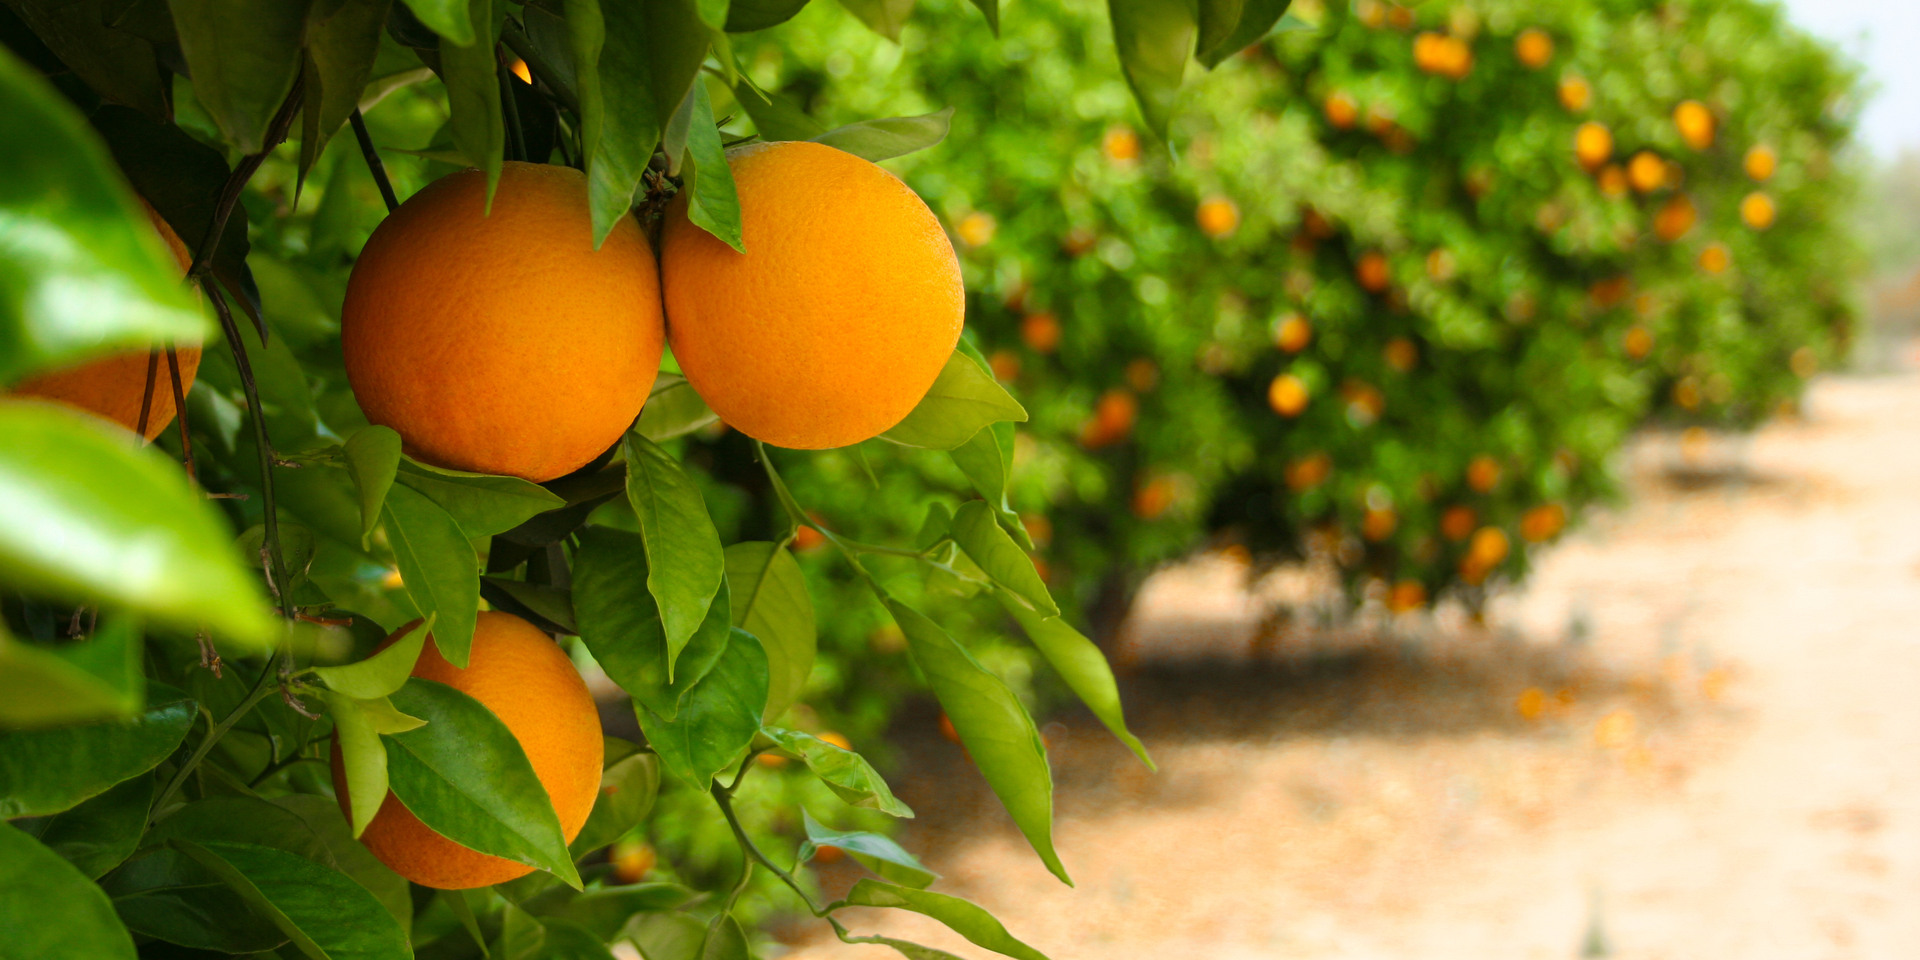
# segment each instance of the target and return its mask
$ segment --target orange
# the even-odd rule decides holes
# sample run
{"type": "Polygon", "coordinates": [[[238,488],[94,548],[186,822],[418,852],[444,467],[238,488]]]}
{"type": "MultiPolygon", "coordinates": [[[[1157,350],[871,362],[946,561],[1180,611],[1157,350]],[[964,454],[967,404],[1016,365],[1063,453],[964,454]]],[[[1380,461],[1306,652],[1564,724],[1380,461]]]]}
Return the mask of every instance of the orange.
{"type": "Polygon", "coordinates": [[[1772,177],[1777,167],[1777,156],[1771,148],[1765,145],[1757,145],[1749,149],[1744,158],[1743,164],[1745,171],[1750,178],[1758,182],[1765,182],[1772,177]]]}
{"type": "Polygon", "coordinates": [[[1370,542],[1380,542],[1391,536],[1398,523],[1397,513],[1390,507],[1366,509],[1362,521],[1362,536],[1370,542]]]}
{"type": "Polygon", "coordinates": [[[1699,265],[1706,272],[1710,274],[1717,274],[1723,272],[1731,265],[1731,253],[1724,243],[1714,242],[1703,249],[1699,257],[1699,265]]]}
{"type": "Polygon", "coordinates": [[[1454,505],[1443,512],[1440,521],[1440,529],[1443,536],[1450,541],[1459,541],[1464,540],[1471,535],[1477,522],[1477,512],[1471,507],[1463,505],[1454,505]]]}
{"type": "Polygon", "coordinates": [[[1654,221],[1654,232],[1660,240],[1671,243],[1679,239],[1691,230],[1697,220],[1697,210],[1689,197],[1684,194],[1676,194],[1656,213],[1654,221]]]}
{"type": "Polygon", "coordinates": [[[1410,339],[1403,337],[1393,337],[1383,347],[1383,357],[1388,366],[1400,373],[1411,372],[1418,362],[1418,348],[1410,339]]]}
{"type": "Polygon", "coordinates": [[[1597,184],[1603,195],[1615,198],[1625,196],[1629,189],[1629,177],[1627,171],[1616,163],[1607,163],[1600,168],[1595,175],[1597,184]]]}
{"type": "Polygon", "coordinates": [[[1522,31],[1517,37],[1515,43],[1516,58],[1529,69],[1540,69],[1550,61],[1554,51],[1553,39],[1541,29],[1529,28],[1522,31]]]}
{"type": "Polygon", "coordinates": [[[1748,194],[1741,202],[1740,211],[1743,222],[1755,230],[1766,230],[1774,223],[1776,215],[1775,205],[1769,194],[1757,191],[1748,194]]]}
{"type": "Polygon", "coordinates": [[[1315,488],[1325,481],[1331,474],[1333,465],[1330,457],[1323,452],[1314,452],[1289,463],[1286,468],[1286,482],[1293,491],[1302,492],[1315,488]]]}
{"type": "Polygon", "coordinates": [[[1299,353],[1310,343],[1313,331],[1309,322],[1299,313],[1289,313],[1283,317],[1276,329],[1275,336],[1276,347],[1288,353],[1299,353]]]}
{"type": "Polygon", "coordinates": [[[1156,477],[1137,487],[1131,505],[1132,512],[1142,520],[1153,520],[1159,518],[1174,502],[1176,490],[1171,480],[1164,477],[1156,477]]]}
{"type": "Polygon", "coordinates": [[[1592,170],[1599,168],[1612,154],[1614,143],[1610,130],[1601,123],[1590,121],[1582,124],[1576,131],[1575,140],[1575,155],[1580,164],[1585,168],[1592,170]]]}
{"type": "Polygon", "coordinates": [[[1509,541],[1505,532],[1496,527],[1482,527],[1473,534],[1468,547],[1468,557],[1478,565],[1489,569],[1499,564],[1507,556],[1509,549],[1509,541]]]}
{"type": "Polygon", "coordinates": [[[1002,382],[1010,382],[1018,378],[1021,370],[1021,364],[1018,355],[1010,350],[1002,349],[994,352],[989,358],[989,366],[996,379],[1002,382]]]}
{"type": "Polygon", "coordinates": [[[1426,268],[1429,278],[1436,282],[1444,283],[1451,279],[1455,274],[1457,266],[1455,259],[1449,251],[1444,248],[1437,248],[1429,252],[1426,262],[1426,268]]]}
{"type": "Polygon", "coordinates": [[[1405,579],[1395,584],[1390,591],[1386,602],[1389,610],[1395,612],[1409,612],[1420,608],[1425,605],[1427,598],[1426,586],[1417,580],[1405,579]]]}
{"type": "MultiPolygon", "coordinates": [[[[569,657],[545,634],[526,621],[506,613],[484,610],[478,616],[467,669],[455,668],[428,642],[410,675],[448,685],[485,705],[517,739],[552,803],[566,839],[570,842],[581,830],[600,790],[604,743],[595,702],[569,657]]],[[[428,828],[391,792],[360,838],[379,860],[414,883],[442,889],[470,889],[503,882],[531,873],[531,866],[478,852],[460,845],[428,828]]],[[[332,751],[333,779],[341,807],[352,821],[338,741],[332,751]]],[[[392,643],[417,624],[416,620],[390,635],[380,648],[392,643]]]]}
{"type": "Polygon", "coordinates": [[[1129,385],[1135,392],[1144,393],[1152,391],[1157,385],[1159,377],[1159,369],[1157,363],[1150,358],[1140,357],[1128,362],[1125,368],[1124,375],[1129,385]]]}
{"type": "MultiPolygon", "coordinates": [[[[656,864],[656,854],[648,844],[638,841],[623,841],[614,845],[609,857],[619,882],[623,884],[639,883],[656,864]]],[[[759,754],[760,760],[772,755],[759,754]]]]}
{"type": "Polygon", "coordinates": [[[832,731],[827,731],[818,735],[818,739],[844,750],[852,751],[853,747],[849,739],[843,734],[832,731]]]}
{"type": "Polygon", "coordinates": [[[1040,353],[1052,353],[1057,347],[1062,333],[1056,317],[1051,313],[1042,311],[1027,315],[1023,318],[1021,326],[1021,335],[1024,342],[1034,351],[1040,353]]]}
{"type": "Polygon", "coordinates": [[[509,68],[511,73],[522,82],[531,85],[533,81],[528,64],[523,59],[515,57],[509,68]]]}
{"type": "Polygon", "coordinates": [[[1324,102],[1324,113],[1329,123],[1334,127],[1340,129],[1351,129],[1356,123],[1359,116],[1359,108],[1352,96],[1342,91],[1337,91],[1328,95],[1324,102]]]}
{"type": "Polygon", "coordinates": [[[1684,141],[1695,150],[1705,150],[1713,143],[1715,129],[1715,119],[1708,107],[1698,101],[1686,100],[1677,105],[1673,113],[1673,120],[1684,141]]]}
{"type": "Polygon", "coordinates": [[[1623,336],[1623,347],[1629,358],[1637,361],[1644,359],[1650,354],[1654,344],[1652,333],[1644,326],[1636,325],[1629,328],[1623,336]]]}
{"type": "Polygon", "coordinates": [[[1372,424],[1384,412],[1385,396],[1370,384],[1354,379],[1350,379],[1341,385],[1340,392],[1348,404],[1348,417],[1362,425],[1372,424]]]}
{"type": "Polygon", "coordinates": [[[1470,462],[1466,471],[1466,478],[1469,487],[1478,493],[1488,493],[1498,485],[1501,475],[1501,469],[1497,460],[1485,454],[1474,457],[1470,462]]]}
{"type": "Polygon", "coordinates": [[[1196,212],[1196,219],[1203,232],[1211,238],[1223,238],[1234,233],[1240,222],[1240,213],[1233,201],[1224,197],[1214,196],[1201,201],[1196,212]]]}
{"type": "Polygon", "coordinates": [[[1377,251],[1367,251],[1360,256],[1355,267],[1356,278],[1362,287],[1370,292],[1377,293],[1385,292],[1391,282],[1390,266],[1385,256],[1377,251]]]}
{"type": "Polygon", "coordinates": [[[1113,162],[1123,164],[1136,160],[1140,154],[1140,141],[1136,132],[1129,127],[1116,126],[1108,129],[1103,136],[1102,149],[1106,156],[1113,162]]]}
{"type": "Polygon", "coordinates": [[[725,422],[742,433],[778,446],[812,449],[846,446],[871,438],[899,423],[925,395],[953,352],[962,328],[965,305],[959,262],[936,216],[907,185],[886,170],[852,154],[815,142],[752,143],[728,154],[742,210],[743,255],[690,222],[683,198],[669,209],[661,240],[669,343],[691,385],[725,422]]]}
{"type": "MultiPolygon", "coordinates": [[[[166,429],[175,417],[171,373],[165,349],[158,350],[150,401],[147,389],[149,367],[157,353],[149,348],[114,353],[72,366],[41,373],[21,381],[12,389],[13,394],[58,401],[115,422],[132,431],[138,431],[143,403],[150,405],[143,437],[150,442],[166,429]]],[[[141,203],[155,228],[179,264],[183,278],[193,261],[190,251],[162,217],[143,199],[141,203]]],[[[193,385],[201,354],[199,346],[182,346],[175,349],[181,381],[182,397],[193,385]]]]}
{"type": "Polygon", "coordinates": [[[1597,309],[1610,309],[1622,303],[1631,292],[1632,279],[1630,275],[1623,274],[1596,281],[1589,287],[1589,298],[1597,309]]]}
{"type": "Polygon", "coordinates": [[[1137,401],[1129,391],[1114,388],[1102,394],[1096,404],[1093,417],[1083,424],[1079,440],[1081,445],[1091,450],[1124,440],[1131,432],[1137,413],[1137,401]]]}
{"type": "Polygon", "coordinates": [[[1523,516],[1520,523],[1521,537],[1527,541],[1536,543],[1550,540],[1564,528],[1567,517],[1565,507],[1557,503],[1548,503],[1531,508],[1523,516]]]}
{"type": "Polygon", "coordinates": [[[1280,415],[1289,418],[1297,416],[1306,408],[1310,395],[1308,388],[1300,378],[1292,374],[1281,374],[1271,381],[1268,392],[1268,398],[1271,408],[1280,415]]]}
{"type": "Polygon", "coordinates": [[[991,215],[980,211],[973,211],[962,217],[956,225],[955,231],[968,247],[979,247],[991,242],[997,230],[997,222],[991,215]]]}
{"type": "Polygon", "coordinates": [[[1666,163],[1657,154],[1644,150],[1635,154],[1629,162],[1627,170],[1629,180],[1634,189],[1642,193],[1650,193],[1664,185],[1667,177],[1666,163]]]}
{"type": "Polygon", "coordinates": [[[442,467],[545,481],[578,469],[620,439],[650,392],[661,358],[663,333],[657,266],[645,235],[633,218],[621,218],[598,251],[594,251],[585,175],[566,167],[514,162],[504,164],[490,214],[485,211],[485,175],[474,169],[452,174],[422,189],[386,218],[370,238],[352,271],[342,311],[341,340],[350,385],[369,421],[398,430],[410,455],[442,467]]]}
{"type": "Polygon", "coordinates": [[[1584,112],[1591,103],[1591,87],[1585,79],[1577,76],[1569,76],[1562,80],[1557,89],[1558,98],[1563,107],[1570,112],[1584,112]]]}

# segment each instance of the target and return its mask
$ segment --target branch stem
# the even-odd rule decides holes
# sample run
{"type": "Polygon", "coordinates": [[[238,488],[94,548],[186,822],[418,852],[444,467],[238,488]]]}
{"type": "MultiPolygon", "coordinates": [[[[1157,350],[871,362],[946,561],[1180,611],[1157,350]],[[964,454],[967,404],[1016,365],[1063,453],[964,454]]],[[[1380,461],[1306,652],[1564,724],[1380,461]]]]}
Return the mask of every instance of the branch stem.
{"type": "Polygon", "coordinates": [[[825,915],[809,894],[790,873],[772,862],[749,838],[731,804],[731,798],[725,789],[715,782],[709,790],[742,849],[751,860],[758,863],[778,878],[800,898],[810,912],[817,917],[825,915]]]}
{"type": "Polygon", "coordinates": [[[291,623],[294,611],[285,594],[288,582],[279,536],[275,493],[272,473],[274,456],[259,397],[257,382],[239,329],[217,283],[203,283],[203,289],[209,296],[225,336],[232,350],[254,426],[263,498],[263,520],[270,587],[285,618],[291,623]]]}
{"type": "Polygon", "coordinates": [[[397,208],[399,202],[384,165],[379,157],[366,125],[362,112],[356,107],[349,118],[365,162],[379,189],[384,202],[390,213],[397,208]]]}
{"type": "Polygon", "coordinates": [[[294,117],[303,100],[305,78],[304,71],[296,80],[287,97],[271,121],[260,151],[243,157],[222,186],[211,222],[196,251],[187,275],[189,282],[197,281],[211,268],[211,260],[244,187],[267,157],[286,138],[294,117]]]}
{"type": "Polygon", "coordinates": [[[274,685],[269,682],[276,673],[277,654],[269,657],[248,696],[212,727],[194,751],[175,773],[151,807],[147,819],[149,826],[153,823],[155,815],[174,797],[208,753],[243,716],[273,691],[274,685]]]}

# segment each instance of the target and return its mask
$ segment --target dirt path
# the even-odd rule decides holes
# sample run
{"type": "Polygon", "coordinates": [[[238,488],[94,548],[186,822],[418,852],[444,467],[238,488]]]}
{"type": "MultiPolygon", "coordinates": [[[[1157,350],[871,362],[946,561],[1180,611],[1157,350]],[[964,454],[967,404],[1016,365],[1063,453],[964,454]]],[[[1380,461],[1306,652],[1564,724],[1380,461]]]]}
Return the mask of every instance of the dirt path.
{"type": "MultiPolygon", "coordinates": [[[[1751,441],[1698,447],[1656,437],[1636,450],[1634,503],[1553,552],[1527,591],[1497,605],[1491,631],[1409,624],[1360,640],[1300,630],[1259,643],[1230,561],[1202,562],[1159,578],[1142,601],[1124,684],[1135,725],[1162,765],[1157,777],[1132,763],[1081,714],[1050,725],[1058,788],[1058,848],[1080,887],[1069,891],[1043,872],[950,745],[932,737],[909,747],[927,760],[901,778],[901,795],[923,813],[903,841],[946,875],[940,888],[976,899],[1053,958],[1563,958],[1601,955],[1649,960],[1920,957],[1920,377],[1821,382],[1802,421],[1772,425],[1751,441]],[[1729,480],[1703,467],[1746,465],[1729,480]]],[[[912,916],[866,911],[848,916],[858,930],[906,937],[976,957],[985,953],[912,916]]],[[[884,956],[879,948],[807,942],[792,957],[884,956]]]]}

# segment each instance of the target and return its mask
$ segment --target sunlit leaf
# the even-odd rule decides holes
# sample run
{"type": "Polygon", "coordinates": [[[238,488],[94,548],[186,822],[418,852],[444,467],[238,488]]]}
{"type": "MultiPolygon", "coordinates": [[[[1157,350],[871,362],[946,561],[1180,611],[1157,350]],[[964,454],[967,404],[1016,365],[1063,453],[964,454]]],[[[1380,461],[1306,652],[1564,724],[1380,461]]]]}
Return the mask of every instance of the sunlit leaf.
{"type": "Polygon", "coordinates": [[[627,496],[637,516],[648,562],[647,589],[657,603],[666,638],[668,678],[673,677],[676,660],[709,609],[724,579],[724,553],[700,491],[672,457],[647,438],[630,432],[622,442],[627,464],[627,496]]]}
{"type": "Polygon", "coordinates": [[[973,500],[963,504],[956,510],[952,523],[952,536],[987,576],[1046,617],[1057,617],[1060,612],[1030,558],[1003,528],[991,507],[985,501],[973,500]]]}
{"type": "Polygon", "coordinates": [[[437,614],[432,614],[414,626],[393,643],[361,661],[343,665],[314,667],[313,671],[333,690],[350,697],[365,700],[384,698],[396,691],[405,683],[414,667],[437,618],[437,614]]]}
{"type": "Polygon", "coordinates": [[[1124,73],[1149,128],[1163,138],[1184,78],[1187,62],[1194,52],[1198,29],[1196,5],[1190,0],[1108,0],[1116,50],[1124,73]]]}
{"type": "Polygon", "coordinates": [[[949,131],[953,108],[948,107],[933,113],[911,117],[899,117],[862,121],[834,128],[811,139],[874,162],[891,159],[934,146],[944,140],[949,131]]]}
{"type": "Polygon", "coordinates": [[[765,719],[775,720],[798,698],[812,672],[817,644],[814,611],[804,575],[789,551],[767,541],[748,541],[727,546],[725,553],[727,577],[731,593],[732,623],[759,637],[769,661],[769,686],[765,719]]]}
{"type": "Polygon", "coordinates": [[[387,494],[395,479],[400,463],[402,442],[397,432],[385,426],[370,425],[356,431],[347,438],[343,445],[347,471],[358,493],[362,520],[361,541],[363,548],[368,545],[372,532],[376,529],[387,494]]]}
{"type": "Polygon", "coordinates": [[[708,672],[683,696],[678,714],[671,722],[639,703],[640,724],[665,769],[684,782],[703,791],[710,785],[714,774],[740,758],[755,736],[766,701],[767,659],[759,641],[744,631],[733,627],[724,651],[708,672]]]}
{"type": "Polygon", "coordinates": [[[935,449],[950,449],[960,446],[989,424],[1004,421],[1026,421],[1027,412],[982,366],[957,350],[949,359],[926,395],[902,421],[880,436],[903,445],[935,449]]]}
{"type": "Polygon", "coordinates": [[[686,155],[688,160],[685,171],[688,219],[693,223],[740,252],[745,253],[738,195],[714,119],[705,84],[695,83],[688,98],[691,105],[686,155]]]}
{"type": "Polygon", "coordinates": [[[436,616],[432,638],[441,654],[453,665],[464,668],[467,664],[479,603],[479,562],[473,548],[452,515],[406,484],[395,484],[389,492],[383,510],[389,541],[409,599],[422,617],[436,616]]]}
{"type": "Polygon", "coordinates": [[[467,537],[478,538],[503,533],[542,513],[564,506],[566,501],[539,485],[517,477],[473,473],[436,467],[403,458],[396,476],[398,483],[424,494],[452,516],[467,537]]]}
{"type": "Polygon", "coordinates": [[[903,909],[922,914],[940,922],[979,946],[1019,960],[1047,960],[1045,955],[1015,938],[988,912],[965,900],[948,895],[862,878],[848,893],[845,898],[830,906],[830,910],[846,906],[861,906],[903,909]]]}
{"type": "Polygon", "coordinates": [[[195,701],[183,700],[160,705],[133,719],[47,729],[0,732],[0,818],[49,815],[67,810],[126,780],[153,769],[179,746],[198,715],[195,701]]]}
{"type": "Polygon", "coordinates": [[[762,732],[782,748],[797,755],[820,780],[841,799],[853,806],[877,810],[898,817],[912,817],[913,813],[907,805],[897,799],[878,772],[861,756],[807,733],[775,727],[765,727],[762,732]]]}
{"type": "Polygon", "coordinates": [[[810,860],[819,847],[830,846],[842,850],[868,869],[890,881],[914,888],[924,888],[938,879],[939,875],[927,869],[913,856],[888,837],[865,831],[839,831],[821,825],[803,807],[802,816],[806,839],[797,858],[802,862],[810,860]]]}
{"type": "Polygon", "coordinates": [[[1145,748],[1126,727],[1116,682],[1104,656],[1094,643],[1058,616],[1045,616],[1002,590],[997,594],[1006,610],[1017,620],[1048,662],[1076,695],[1103,724],[1152,770],[1155,766],[1145,748]]]}
{"type": "Polygon", "coordinates": [[[681,704],[695,684],[705,676],[726,649],[731,608],[730,589],[725,580],[698,627],[682,651],[671,681],[667,673],[665,636],[656,604],[645,588],[649,570],[640,535],[592,525],[582,532],[573,570],[576,617],[583,640],[609,678],[664,720],[676,719],[681,704]]]}

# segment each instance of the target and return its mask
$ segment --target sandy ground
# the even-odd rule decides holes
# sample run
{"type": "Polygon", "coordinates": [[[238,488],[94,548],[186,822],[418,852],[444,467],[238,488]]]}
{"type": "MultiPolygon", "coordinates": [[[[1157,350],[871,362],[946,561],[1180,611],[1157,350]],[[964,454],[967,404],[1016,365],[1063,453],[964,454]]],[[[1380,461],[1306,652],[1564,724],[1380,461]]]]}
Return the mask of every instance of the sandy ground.
{"type": "MultiPolygon", "coordinates": [[[[1499,601],[1486,628],[1427,618],[1366,630],[1260,629],[1261,611],[1293,588],[1282,578],[1242,591],[1242,569],[1219,557],[1167,572],[1149,584],[1130,629],[1123,685],[1133,722],[1162,767],[1156,776],[1129,759],[1082,713],[1049,724],[1058,790],[1057,845],[1079,888],[1069,890],[1046,875],[953,746],[932,736],[906,745],[922,761],[896,782],[921,815],[902,840],[946,876],[937,887],[985,904],[1016,934],[1055,958],[1687,958],[1920,958],[1920,376],[1821,381],[1802,420],[1774,424],[1749,440],[1646,438],[1630,458],[1634,498],[1550,553],[1526,591],[1499,601]]],[[[921,918],[879,910],[845,914],[855,930],[907,937],[972,957],[987,955],[921,918]]],[[[788,957],[881,957],[886,950],[807,939],[788,957]]]]}

